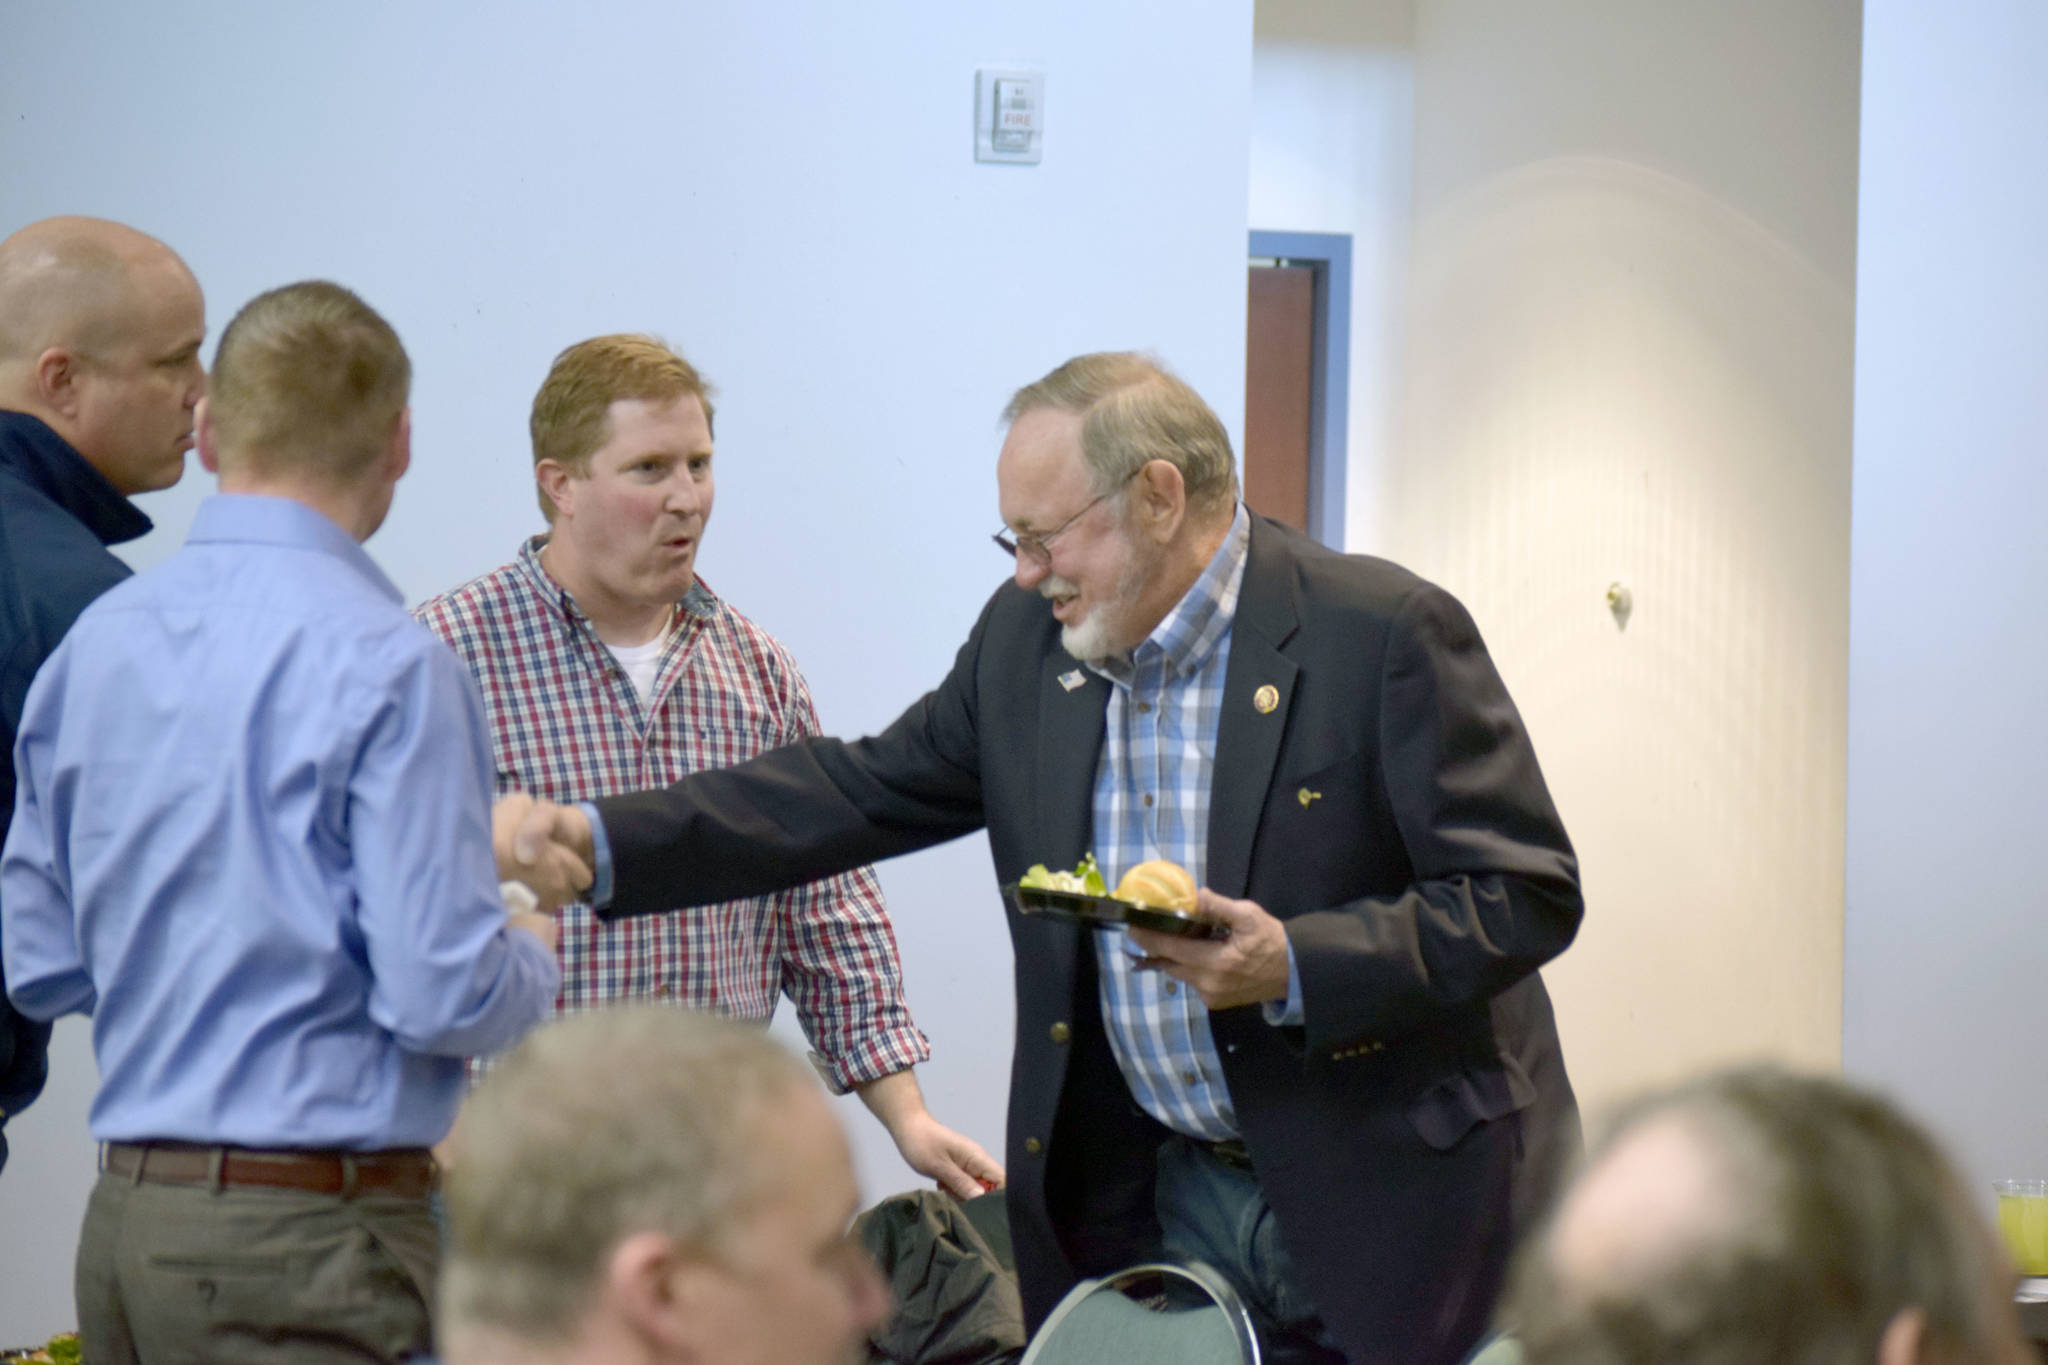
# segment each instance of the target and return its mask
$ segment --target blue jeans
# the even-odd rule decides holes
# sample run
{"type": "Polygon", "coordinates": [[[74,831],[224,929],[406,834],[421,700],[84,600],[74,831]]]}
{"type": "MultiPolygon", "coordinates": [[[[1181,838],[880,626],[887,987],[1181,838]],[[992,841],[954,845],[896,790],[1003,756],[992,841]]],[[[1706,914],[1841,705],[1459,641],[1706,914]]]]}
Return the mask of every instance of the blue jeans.
{"type": "Polygon", "coordinates": [[[1303,1287],[1254,1172],[1224,1161],[1202,1144],[1175,1135],[1161,1145],[1154,1205],[1163,1231],[1163,1251],[1168,1261],[1205,1261],[1229,1282],[1249,1308],[1267,1365],[1342,1365],[1343,1357],[1329,1337],[1319,1313],[1303,1287]]]}

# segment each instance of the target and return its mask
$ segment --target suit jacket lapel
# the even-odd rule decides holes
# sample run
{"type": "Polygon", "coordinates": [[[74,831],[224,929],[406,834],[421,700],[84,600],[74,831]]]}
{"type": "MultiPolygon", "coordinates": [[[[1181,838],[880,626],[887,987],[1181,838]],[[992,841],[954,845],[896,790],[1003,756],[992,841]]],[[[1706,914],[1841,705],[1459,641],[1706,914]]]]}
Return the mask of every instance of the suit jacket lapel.
{"type": "Polygon", "coordinates": [[[1210,801],[1206,884],[1220,894],[1235,898],[1246,894],[1254,837],[1266,802],[1290,710],[1298,666],[1279,651],[1298,626],[1293,566],[1277,528],[1255,515],[1238,605],[1232,626],[1210,801]]]}
{"type": "Polygon", "coordinates": [[[1109,683],[1054,646],[1042,663],[1037,792],[1041,858],[1050,866],[1071,868],[1091,848],[1093,787],[1103,740],[1109,683]],[[1070,688],[1061,679],[1071,681],[1077,673],[1082,682],[1070,688]]]}

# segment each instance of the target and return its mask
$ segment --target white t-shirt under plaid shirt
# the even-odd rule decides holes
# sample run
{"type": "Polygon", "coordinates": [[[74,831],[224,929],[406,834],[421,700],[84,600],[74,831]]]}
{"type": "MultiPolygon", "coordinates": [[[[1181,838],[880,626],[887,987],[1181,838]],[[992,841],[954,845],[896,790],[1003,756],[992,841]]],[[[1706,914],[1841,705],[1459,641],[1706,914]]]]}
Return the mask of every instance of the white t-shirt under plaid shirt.
{"type": "MultiPolygon", "coordinates": [[[[812,700],[798,668],[780,644],[698,582],[677,609],[646,704],[579,608],[541,566],[537,537],[510,564],[416,608],[418,618],[453,647],[479,683],[491,728],[499,793],[520,790],[551,801],[587,800],[665,785],[695,770],[731,765],[819,730],[812,700]]],[[[904,1002],[897,948],[872,869],[864,869],[771,896],[602,924],[582,903],[566,907],[561,918],[562,1014],[621,1001],[664,1001],[765,1022],[787,992],[835,1090],[892,1074],[926,1060],[930,1050],[904,1002]]]]}
{"type": "MultiPolygon", "coordinates": [[[[1223,542],[1195,584],[1129,657],[1092,667],[1112,684],[1093,799],[1095,853],[1111,885],[1139,862],[1162,858],[1181,864],[1206,886],[1206,842],[1217,733],[1233,624],[1249,541],[1249,515],[1241,504],[1223,542]]],[[[1142,1108],[1173,1130],[1213,1142],[1238,1136],[1236,1120],[1208,1022],[1208,1011],[1199,994],[1158,971],[1133,971],[1127,934],[1098,932],[1095,936],[1103,1014],[1108,1037],[1130,1090],[1142,1108]]]]}

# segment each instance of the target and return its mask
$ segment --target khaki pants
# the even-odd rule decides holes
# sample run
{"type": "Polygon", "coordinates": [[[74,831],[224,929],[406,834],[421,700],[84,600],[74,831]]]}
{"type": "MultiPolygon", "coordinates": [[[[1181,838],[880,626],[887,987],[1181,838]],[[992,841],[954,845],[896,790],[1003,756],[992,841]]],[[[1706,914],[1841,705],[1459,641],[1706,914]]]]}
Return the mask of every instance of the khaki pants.
{"type": "Polygon", "coordinates": [[[298,1191],[153,1184],[103,1172],[91,1196],[78,1250],[76,1293],[86,1365],[172,1365],[400,1361],[431,1350],[430,1306],[435,1292],[436,1231],[425,1199],[371,1194],[350,1199],[298,1191]]]}

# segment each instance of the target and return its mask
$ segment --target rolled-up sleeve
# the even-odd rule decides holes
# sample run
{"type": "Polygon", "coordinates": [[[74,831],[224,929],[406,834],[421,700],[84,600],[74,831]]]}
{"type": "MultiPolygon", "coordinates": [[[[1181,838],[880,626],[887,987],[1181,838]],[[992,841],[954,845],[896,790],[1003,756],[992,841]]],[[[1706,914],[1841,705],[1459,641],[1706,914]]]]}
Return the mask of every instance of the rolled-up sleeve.
{"type": "Polygon", "coordinates": [[[824,1059],[830,1084],[838,1092],[915,1066],[930,1057],[929,1042],[914,1023],[904,998],[898,949],[873,870],[865,867],[777,895],[778,911],[786,918],[787,944],[785,988],[795,1004],[803,1030],[824,1059]]]}
{"type": "MultiPolygon", "coordinates": [[[[823,1060],[826,1079],[836,1093],[910,1068],[930,1058],[930,1043],[914,1023],[904,996],[899,950],[876,875],[869,865],[775,894],[786,945],[784,989],[796,1006],[801,1026],[823,1060]]],[[[786,661],[781,712],[781,741],[791,743],[819,734],[820,726],[808,684],[792,661],[786,661]]]]}

